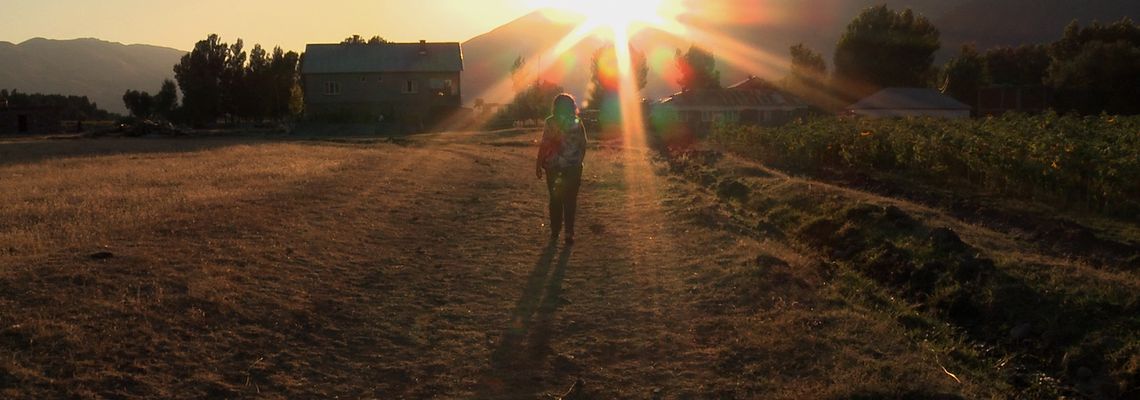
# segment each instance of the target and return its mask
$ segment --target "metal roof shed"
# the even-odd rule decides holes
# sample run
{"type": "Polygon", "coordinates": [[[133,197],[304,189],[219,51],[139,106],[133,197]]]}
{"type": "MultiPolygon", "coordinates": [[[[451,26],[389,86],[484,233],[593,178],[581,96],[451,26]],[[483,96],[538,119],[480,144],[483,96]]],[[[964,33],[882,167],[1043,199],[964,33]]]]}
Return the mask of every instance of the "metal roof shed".
{"type": "Polygon", "coordinates": [[[925,88],[886,88],[853,104],[847,108],[849,114],[858,115],[875,118],[908,117],[919,117],[924,116],[942,118],[969,118],[971,111],[971,107],[933,89],[925,88]]]}

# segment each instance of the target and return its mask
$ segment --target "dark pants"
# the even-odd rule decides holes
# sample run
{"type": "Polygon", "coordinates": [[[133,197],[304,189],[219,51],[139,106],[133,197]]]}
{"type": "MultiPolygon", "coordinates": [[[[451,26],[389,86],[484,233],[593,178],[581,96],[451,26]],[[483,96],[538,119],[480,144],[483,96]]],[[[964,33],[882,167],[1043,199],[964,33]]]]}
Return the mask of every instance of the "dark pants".
{"type": "Polygon", "coordinates": [[[571,237],[574,233],[574,224],[577,205],[577,197],[581,181],[582,166],[567,168],[551,168],[546,170],[547,187],[550,198],[549,206],[551,231],[552,235],[558,235],[565,221],[566,234],[571,237]]]}

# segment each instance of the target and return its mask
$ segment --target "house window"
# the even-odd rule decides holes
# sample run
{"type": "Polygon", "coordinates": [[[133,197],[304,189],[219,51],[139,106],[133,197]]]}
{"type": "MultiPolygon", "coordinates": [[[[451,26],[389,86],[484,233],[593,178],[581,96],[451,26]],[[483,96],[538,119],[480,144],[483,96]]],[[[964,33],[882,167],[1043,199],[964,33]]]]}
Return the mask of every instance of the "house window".
{"type": "Polygon", "coordinates": [[[433,93],[441,96],[448,95],[455,95],[456,93],[454,85],[452,80],[448,79],[432,79],[429,81],[429,85],[433,93]]]}
{"type": "Polygon", "coordinates": [[[413,94],[418,93],[419,89],[418,86],[418,82],[415,80],[407,80],[404,84],[401,91],[405,94],[413,94]]]}
{"type": "Polygon", "coordinates": [[[333,96],[341,94],[341,90],[339,82],[331,81],[326,81],[324,85],[324,94],[326,95],[333,96]]]}

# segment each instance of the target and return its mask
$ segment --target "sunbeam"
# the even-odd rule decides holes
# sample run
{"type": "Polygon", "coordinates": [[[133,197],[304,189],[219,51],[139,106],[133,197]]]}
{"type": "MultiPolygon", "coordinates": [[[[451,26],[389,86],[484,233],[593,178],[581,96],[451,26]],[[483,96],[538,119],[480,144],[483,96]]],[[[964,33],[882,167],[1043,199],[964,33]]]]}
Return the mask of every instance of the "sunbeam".
{"type": "MultiPolygon", "coordinates": [[[[677,37],[688,38],[697,43],[705,43],[706,48],[714,53],[718,60],[747,71],[756,76],[775,81],[786,75],[789,71],[791,62],[786,56],[779,56],[754,47],[729,35],[677,21],[668,21],[655,27],[677,37]]],[[[832,81],[830,92],[819,89],[805,89],[809,92],[796,94],[807,99],[818,99],[831,104],[842,103],[845,98],[853,98],[867,90],[851,82],[832,81]]],[[[823,82],[819,82],[823,88],[823,82]]]]}
{"type": "MultiPolygon", "coordinates": [[[[524,56],[528,60],[534,60],[534,78],[541,79],[555,66],[560,62],[562,56],[584,40],[592,35],[599,29],[598,25],[587,21],[577,26],[555,44],[541,51],[524,56]]],[[[511,99],[514,90],[512,77],[504,71],[504,76],[487,89],[471,98],[492,99],[511,99]]],[[[476,118],[474,124],[480,125],[493,116],[489,113],[476,118]]],[[[470,121],[448,121],[455,126],[473,124],[470,121]]]]}
{"type": "Polygon", "coordinates": [[[625,145],[636,148],[644,147],[646,141],[642,105],[642,100],[636,79],[628,39],[628,32],[624,26],[613,26],[613,41],[618,68],[618,92],[620,109],[622,133],[625,145]]]}
{"type": "MultiPolygon", "coordinates": [[[[637,82],[629,47],[632,36],[642,29],[653,28],[672,36],[696,43],[713,52],[719,61],[755,76],[775,81],[785,76],[790,68],[788,56],[769,53],[703,24],[686,23],[682,16],[693,13],[679,0],[653,0],[629,2],[534,0],[535,7],[548,8],[548,16],[555,19],[574,20],[577,24],[574,29],[549,48],[525,56],[530,64],[529,78],[558,82],[566,71],[586,67],[581,64],[587,60],[565,58],[577,46],[587,39],[611,42],[614,47],[618,76],[616,89],[619,102],[617,110],[620,115],[621,136],[626,146],[645,146],[647,130],[644,121],[643,101],[637,82]]],[[[853,85],[830,81],[831,90],[804,88],[809,93],[794,93],[801,97],[822,103],[837,104],[858,91],[853,85]]],[[[509,99],[513,90],[511,76],[504,77],[475,98],[509,99]]],[[[653,64],[667,65],[667,61],[653,64]]],[[[664,71],[654,71],[663,75],[664,71]]]]}

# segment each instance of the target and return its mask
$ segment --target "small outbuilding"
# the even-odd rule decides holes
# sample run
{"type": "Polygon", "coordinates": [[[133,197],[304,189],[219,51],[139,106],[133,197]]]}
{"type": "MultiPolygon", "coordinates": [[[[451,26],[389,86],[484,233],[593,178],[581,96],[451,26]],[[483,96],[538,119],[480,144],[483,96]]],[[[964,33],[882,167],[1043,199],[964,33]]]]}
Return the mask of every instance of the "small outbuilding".
{"type": "Polygon", "coordinates": [[[10,107],[6,99],[0,99],[0,135],[25,134],[38,134],[57,133],[61,131],[61,108],[44,106],[40,107],[15,106],[10,107]]]}
{"type": "Polygon", "coordinates": [[[680,121],[692,129],[704,131],[719,123],[768,126],[784,124],[794,119],[811,113],[812,107],[801,99],[760,78],[751,77],[727,88],[687,90],[659,101],[658,106],[675,113],[680,121]]]}
{"type": "Polygon", "coordinates": [[[846,110],[847,114],[876,118],[919,117],[953,118],[969,118],[971,114],[971,107],[933,89],[927,88],[886,88],[851,105],[846,110]]]}

